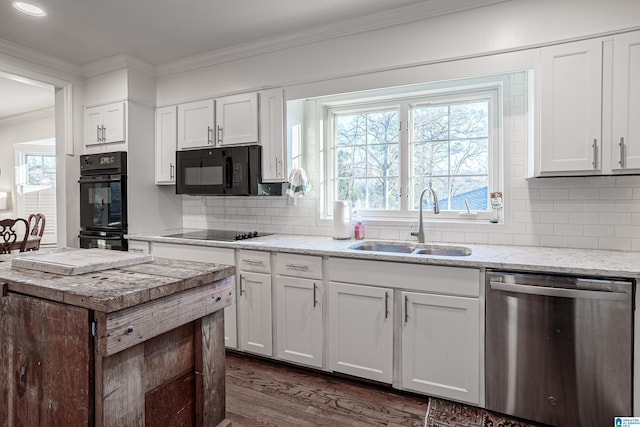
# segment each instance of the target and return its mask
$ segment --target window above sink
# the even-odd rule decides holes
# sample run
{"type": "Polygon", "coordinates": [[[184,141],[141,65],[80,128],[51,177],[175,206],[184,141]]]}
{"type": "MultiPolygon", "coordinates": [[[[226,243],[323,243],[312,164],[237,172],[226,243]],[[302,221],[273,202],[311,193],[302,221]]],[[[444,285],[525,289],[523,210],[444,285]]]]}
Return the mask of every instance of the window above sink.
{"type": "MultiPolygon", "coordinates": [[[[426,214],[428,220],[489,220],[496,216],[490,204],[490,193],[503,190],[502,135],[502,113],[509,106],[508,87],[513,74],[500,75],[365,91],[306,100],[310,128],[321,125],[321,160],[322,178],[321,218],[332,218],[332,200],[349,200],[362,218],[368,220],[417,220],[420,192],[425,188],[434,188],[440,202],[440,215],[426,214]],[[472,214],[467,215],[467,203],[472,214]]],[[[433,201],[429,196],[423,203],[424,210],[431,210],[433,201]]]]}

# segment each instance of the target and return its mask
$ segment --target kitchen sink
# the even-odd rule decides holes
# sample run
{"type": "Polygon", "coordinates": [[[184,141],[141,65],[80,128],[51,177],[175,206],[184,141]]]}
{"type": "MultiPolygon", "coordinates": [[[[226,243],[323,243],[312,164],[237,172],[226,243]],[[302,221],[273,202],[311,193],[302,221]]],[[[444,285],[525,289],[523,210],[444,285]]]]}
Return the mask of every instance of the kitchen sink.
{"type": "Polygon", "coordinates": [[[429,245],[431,246],[422,247],[415,250],[414,253],[418,255],[430,255],[453,256],[468,256],[472,253],[471,249],[466,247],[451,246],[447,246],[429,245]]]}
{"type": "Polygon", "coordinates": [[[367,251],[384,252],[407,253],[411,253],[415,250],[415,245],[402,243],[384,242],[363,242],[349,246],[349,249],[367,251]]]}
{"type": "Polygon", "coordinates": [[[347,249],[363,251],[381,252],[402,253],[416,255],[456,256],[469,256],[472,252],[471,248],[460,246],[430,245],[426,245],[398,242],[387,242],[365,241],[366,242],[357,243],[348,247],[347,249]]]}

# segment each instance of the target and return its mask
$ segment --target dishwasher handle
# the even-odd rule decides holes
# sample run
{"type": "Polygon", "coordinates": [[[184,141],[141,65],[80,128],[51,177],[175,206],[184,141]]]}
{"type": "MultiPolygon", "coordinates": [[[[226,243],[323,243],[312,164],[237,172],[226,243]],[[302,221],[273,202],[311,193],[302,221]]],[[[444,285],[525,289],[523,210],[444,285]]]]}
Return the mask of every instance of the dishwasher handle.
{"type": "Polygon", "coordinates": [[[625,300],[631,298],[628,292],[603,291],[585,290],[530,285],[515,283],[506,283],[495,281],[489,281],[491,289],[508,292],[557,297],[561,297],[579,299],[615,300],[625,300]]]}

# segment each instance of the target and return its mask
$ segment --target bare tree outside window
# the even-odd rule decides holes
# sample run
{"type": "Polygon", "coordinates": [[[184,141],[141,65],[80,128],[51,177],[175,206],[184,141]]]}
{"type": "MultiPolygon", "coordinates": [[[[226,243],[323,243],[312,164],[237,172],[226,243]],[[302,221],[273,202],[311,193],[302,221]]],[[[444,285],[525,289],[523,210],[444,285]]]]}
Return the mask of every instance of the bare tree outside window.
{"type": "Polygon", "coordinates": [[[341,200],[351,200],[354,206],[358,206],[362,209],[373,209],[396,210],[400,208],[399,143],[399,119],[397,110],[384,110],[349,114],[339,114],[335,116],[335,136],[337,171],[336,177],[337,185],[337,198],[341,200]]]}
{"type": "Polygon", "coordinates": [[[427,187],[434,189],[440,198],[440,210],[465,211],[465,199],[469,203],[470,209],[478,211],[489,211],[488,195],[489,175],[489,101],[475,101],[470,102],[445,105],[416,106],[411,109],[412,125],[412,163],[413,198],[411,206],[414,210],[419,208],[419,197],[421,190],[427,187]]]}

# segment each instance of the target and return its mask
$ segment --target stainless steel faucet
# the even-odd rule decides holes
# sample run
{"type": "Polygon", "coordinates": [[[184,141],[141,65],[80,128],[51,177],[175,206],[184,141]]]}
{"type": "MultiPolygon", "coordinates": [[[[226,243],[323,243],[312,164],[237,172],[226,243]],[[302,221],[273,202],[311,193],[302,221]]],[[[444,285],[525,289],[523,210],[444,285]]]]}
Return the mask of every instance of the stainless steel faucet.
{"type": "Polygon", "coordinates": [[[439,214],[440,211],[437,196],[435,192],[432,188],[427,187],[421,192],[420,199],[419,223],[419,227],[418,232],[411,232],[410,234],[413,236],[417,236],[419,243],[425,243],[425,238],[423,218],[423,201],[424,195],[427,191],[431,192],[433,199],[434,206],[433,210],[434,214],[439,214]]]}

